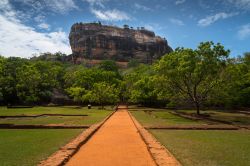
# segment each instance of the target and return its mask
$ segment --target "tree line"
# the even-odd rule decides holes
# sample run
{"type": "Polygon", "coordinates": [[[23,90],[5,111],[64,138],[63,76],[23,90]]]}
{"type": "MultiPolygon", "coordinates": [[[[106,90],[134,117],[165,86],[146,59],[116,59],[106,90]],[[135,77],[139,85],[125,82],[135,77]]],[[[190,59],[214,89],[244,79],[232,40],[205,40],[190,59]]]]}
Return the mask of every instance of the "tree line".
{"type": "Polygon", "coordinates": [[[106,104],[114,104],[120,101],[153,106],[165,106],[173,108],[187,107],[194,107],[199,115],[200,109],[205,107],[236,108],[250,107],[250,53],[245,53],[242,57],[229,58],[230,51],[225,49],[221,44],[210,42],[202,42],[196,49],[182,48],[178,48],[169,54],[165,55],[159,60],[150,65],[141,64],[133,62],[130,68],[126,69],[119,69],[116,65],[114,61],[107,60],[96,66],[90,68],[83,65],[74,65],[68,62],[61,61],[60,54],[56,56],[58,60],[52,61],[42,58],[25,59],[12,57],[8,58],[0,57],[0,101],[2,105],[13,104],[39,104],[50,103],[56,89],[57,90],[68,96],[72,100],[79,103],[95,103],[103,106],[106,104]]]}

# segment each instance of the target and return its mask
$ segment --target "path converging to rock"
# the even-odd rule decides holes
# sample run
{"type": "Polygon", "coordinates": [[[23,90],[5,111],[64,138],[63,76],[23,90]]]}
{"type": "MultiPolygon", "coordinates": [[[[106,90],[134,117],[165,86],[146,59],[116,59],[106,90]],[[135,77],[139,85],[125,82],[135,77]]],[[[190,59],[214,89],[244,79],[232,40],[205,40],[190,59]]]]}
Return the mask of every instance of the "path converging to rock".
{"type": "Polygon", "coordinates": [[[149,152],[145,143],[142,139],[129,114],[126,107],[119,106],[118,111],[113,114],[105,123],[91,138],[87,143],[82,146],[79,150],[69,161],[66,165],[69,166],[76,166],[80,165],[97,166],[113,166],[121,165],[132,166],[154,166],[156,165],[152,157],[149,152]]]}

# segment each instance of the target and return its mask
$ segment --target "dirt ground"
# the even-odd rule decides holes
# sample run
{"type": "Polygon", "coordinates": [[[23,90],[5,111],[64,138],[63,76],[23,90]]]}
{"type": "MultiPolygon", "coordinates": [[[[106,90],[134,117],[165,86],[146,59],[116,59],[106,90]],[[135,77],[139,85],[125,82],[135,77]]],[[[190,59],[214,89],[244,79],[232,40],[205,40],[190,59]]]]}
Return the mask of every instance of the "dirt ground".
{"type": "Polygon", "coordinates": [[[95,166],[101,165],[99,166],[154,166],[156,165],[149,152],[145,143],[140,136],[133,122],[128,113],[126,108],[120,107],[118,111],[111,116],[105,123],[92,137],[87,143],[82,146],[79,150],[69,161],[66,165],[69,166],[78,166],[82,165],[95,166]]]}

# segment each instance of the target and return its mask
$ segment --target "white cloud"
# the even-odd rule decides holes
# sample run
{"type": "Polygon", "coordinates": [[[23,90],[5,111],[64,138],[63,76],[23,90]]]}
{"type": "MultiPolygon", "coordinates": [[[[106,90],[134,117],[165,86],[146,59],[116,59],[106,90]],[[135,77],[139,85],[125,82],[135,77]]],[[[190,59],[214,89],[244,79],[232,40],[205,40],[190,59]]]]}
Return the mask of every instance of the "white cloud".
{"type": "Polygon", "coordinates": [[[186,0],[176,0],[175,3],[177,5],[182,4],[186,2],[186,0]]]}
{"type": "Polygon", "coordinates": [[[47,22],[46,24],[45,17],[46,16],[40,15],[37,16],[33,19],[38,23],[37,27],[41,29],[48,30],[50,30],[50,26],[47,22]]]}
{"type": "Polygon", "coordinates": [[[8,0],[1,0],[0,3],[0,14],[1,14],[10,19],[12,19],[12,17],[17,17],[16,12],[13,11],[11,6],[8,0]]]}
{"type": "Polygon", "coordinates": [[[124,12],[120,11],[116,9],[103,11],[104,10],[98,10],[91,8],[91,12],[99,19],[107,21],[117,21],[130,20],[131,18],[124,12]]]}
{"type": "Polygon", "coordinates": [[[134,5],[136,9],[147,11],[151,11],[153,10],[148,7],[137,3],[134,4],[134,5]]]}
{"type": "Polygon", "coordinates": [[[156,23],[150,23],[143,26],[148,30],[154,31],[158,31],[163,29],[166,27],[163,27],[156,23]]]}
{"type": "Polygon", "coordinates": [[[94,6],[95,5],[100,7],[105,8],[105,7],[104,3],[110,0],[82,0],[86,2],[87,2],[92,6],[94,6]]]}
{"type": "Polygon", "coordinates": [[[145,25],[145,29],[152,31],[155,31],[155,27],[153,25],[147,24],[149,25],[145,25]]]}
{"type": "Polygon", "coordinates": [[[10,5],[8,0],[1,0],[0,3],[0,10],[11,10],[11,5],[10,5]]]}
{"type": "Polygon", "coordinates": [[[178,19],[172,18],[170,19],[169,19],[171,23],[172,23],[179,26],[183,26],[184,25],[183,21],[178,19]]]}
{"type": "Polygon", "coordinates": [[[3,4],[2,0],[0,9],[4,9],[0,13],[0,46],[1,44],[0,50],[0,54],[7,57],[11,56],[26,57],[31,57],[35,53],[50,52],[54,53],[60,51],[68,54],[72,52],[69,46],[68,41],[67,34],[60,30],[55,32],[47,33],[42,33],[38,32],[33,28],[22,23],[20,19],[18,19],[16,12],[12,8],[10,4],[6,1],[4,1],[8,3],[3,4]],[[2,5],[6,5],[5,9],[2,5]]]}
{"type": "Polygon", "coordinates": [[[207,16],[206,18],[201,19],[198,21],[198,25],[204,27],[208,26],[221,19],[224,19],[232,17],[236,15],[238,15],[238,13],[230,13],[220,12],[222,13],[218,13],[216,14],[211,16],[207,16]]]}
{"type": "Polygon", "coordinates": [[[73,0],[56,0],[50,1],[52,0],[48,0],[46,1],[47,7],[48,5],[51,9],[56,10],[57,10],[61,13],[64,13],[78,8],[75,4],[73,0]]]}
{"type": "Polygon", "coordinates": [[[238,38],[241,40],[243,40],[249,37],[250,37],[250,23],[242,26],[241,26],[238,32],[238,38]]]}
{"type": "Polygon", "coordinates": [[[226,0],[230,3],[233,4],[236,8],[244,10],[250,10],[250,0],[226,0]]]}
{"type": "Polygon", "coordinates": [[[38,27],[41,29],[50,30],[50,25],[46,23],[41,23],[37,25],[39,26],[38,27]]]}
{"type": "Polygon", "coordinates": [[[39,0],[41,1],[33,0],[17,0],[27,5],[30,7],[31,7],[37,11],[45,10],[43,9],[49,10],[55,13],[66,13],[70,11],[78,8],[75,3],[74,0],[39,0]]]}
{"type": "Polygon", "coordinates": [[[37,15],[39,16],[34,17],[34,20],[39,23],[44,22],[45,18],[45,16],[41,15],[37,15]]]}

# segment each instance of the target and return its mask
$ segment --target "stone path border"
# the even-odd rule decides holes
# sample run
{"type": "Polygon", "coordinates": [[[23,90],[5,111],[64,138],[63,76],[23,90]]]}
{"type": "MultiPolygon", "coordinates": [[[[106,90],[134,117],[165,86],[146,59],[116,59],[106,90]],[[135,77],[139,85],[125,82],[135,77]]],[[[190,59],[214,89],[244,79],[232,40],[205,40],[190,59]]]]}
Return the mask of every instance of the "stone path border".
{"type": "Polygon", "coordinates": [[[125,105],[119,105],[118,109],[92,137],[91,137],[87,143],[83,145],[80,149],[66,164],[66,166],[81,166],[85,165],[88,166],[157,166],[151,154],[148,150],[148,148],[145,142],[141,137],[139,132],[129,114],[127,110],[125,105]]]}
{"type": "Polygon", "coordinates": [[[79,149],[82,145],[86,143],[97,130],[112,116],[115,111],[114,110],[111,114],[106,117],[103,121],[98,123],[91,126],[74,139],[64,146],[60,148],[61,149],[54,153],[53,154],[43,161],[42,160],[38,166],[61,166],[65,164],[79,149]]]}
{"type": "Polygon", "coordinates": [[[131,118],[139,133],[146,144],[150,153],[158,166],[181,166],[181,165],[178,160],[176,160],[174,156],[164,147],[166,146],[161,145],[161,143],[156,140],[153,135],[148,132],[131,114],[129,111],[128,111],[131,118]]]}

